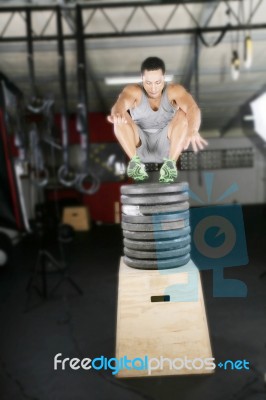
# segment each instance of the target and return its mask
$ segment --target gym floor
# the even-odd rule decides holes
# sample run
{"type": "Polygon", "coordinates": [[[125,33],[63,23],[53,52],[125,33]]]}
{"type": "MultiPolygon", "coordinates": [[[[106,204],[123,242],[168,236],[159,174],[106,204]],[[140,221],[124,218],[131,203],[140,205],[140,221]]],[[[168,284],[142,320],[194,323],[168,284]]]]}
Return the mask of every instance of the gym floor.
{"type": "MultiPolygon", "coordinates": [[[[265,207],[255,206],[244,207],[244,214],[249,260],[249,265],[226,269],[224,277],[240,279],[246,283],[249,295],[245,298],[214,298],[212,292],[212,271],[201,272],[207,314],[214,357],[218,360],[230,360],[245,359],[250,362],[250,370],[224,370],[217,368],[214,374],[206,376],[186,376],[119,379],[114,377],[110,371],[60,370],[55,371],[53,367],[54,356],[59,352],[65,357],[91,358],[102,355],[108,358],[115,356],[115,340],[118,272],[119,260],[122,254],[122,237],[120,225],[94,225],[88,233],[77,233],[72,243],[67,246],[68,273],[84,292],[81,296],[68,281],[63,282],[48,300],[43,300],[34,290],[30,296],[26,289],[35,264],[38,250],[38,243],[34,237],[25,237],[14,249],[12,265],[0,271],[0,388],[1,400],[97,400],[112,399],[121,400],[156,399],[166,400],[176,398],[184,400],[201,399],[224,400],[237,399],[260,400],[265,399],[266,349],[266,275],[265,254],[266,233],[264,224],[266,211],[265,207]]],[[[47,272],[47,283],[49,291],[61,277],[61,272],[47,272]]],[[[45,246],[58,258],[57,249],[54,238],[50,237],[45,246]]],[[[40,273],[37,280],[41,280],[40,273]]]]}

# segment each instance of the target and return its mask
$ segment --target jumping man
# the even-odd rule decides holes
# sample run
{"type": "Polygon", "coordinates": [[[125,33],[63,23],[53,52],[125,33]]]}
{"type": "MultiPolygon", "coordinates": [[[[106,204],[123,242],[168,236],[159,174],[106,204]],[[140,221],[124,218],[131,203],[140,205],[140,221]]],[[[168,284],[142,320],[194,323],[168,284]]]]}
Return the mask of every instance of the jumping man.
{"type": "Polygon", "coordinates": [[[177,176],[177,170],[176,163],[182,151],[187,149],[191,143],[194,153],[204,148],[208,143],[199,133],[201,118],[200,110],[193,98],[181,85],[172,83],[167,85],[165,81],[165,63],[158,57],[148,57],[141,66],[142,85],[129,85],[124,88],[111,110],[111,114],[107,118],[114,126],[114,132],[120,144],[130,159],[127,169],[127,175],[137,181],[147,180],[148,176],[145,167],[145,163],[162,163],[159,181],[165,183],[173,182],[177,176]]]}

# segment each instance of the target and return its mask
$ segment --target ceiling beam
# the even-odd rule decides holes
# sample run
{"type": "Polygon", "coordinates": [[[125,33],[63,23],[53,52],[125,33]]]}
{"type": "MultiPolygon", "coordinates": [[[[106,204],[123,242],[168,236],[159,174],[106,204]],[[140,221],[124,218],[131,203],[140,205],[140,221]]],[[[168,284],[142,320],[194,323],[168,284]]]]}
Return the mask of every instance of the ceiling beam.
{"type": "MultiPolygon", "coordinates": [[[[226,26],[206,27],[192,28],[176,29],[172,29],[161,31],[153,31],[121,32],[114,32],[96,33],[92,34],[84,33],[83,36],[86,39],[97,39],[112,38],[145,37],[173,35],[187,34],[209,33],[227,31],[225,32],[233,31],[266,30],[266,23],[262,23],[260,24],[254,24],[248,25],[246,24],[234,26],[226,26]]],[[[0,43],[10,42],[25,42],[28,38],[25,36],[14,36],[10,37],[0,37],[0,43]]],[[[33,41],[37,42],[52,41],[57,41],[57,35],[45,35],[43,36],[33,36],[33,41]]],[[[75,35],[69,34],[64,35],[64,40],[75,40],[75,35]]]]}
{"type": "MultiPolygon", "coordinates": [[[[168,47],[185,46],[191,45],[191,36],[162,36],[157,38],[156,43],[153,37],[144,39],[140,37],[137,41],[136,38],[121,38],[121,40],[112,39],[112,38],[99,41],[100,40],[91,40],[86,42],[86,50],[102,50],[125,49],[133,49],[149,47],[159,47],[166,46],[168,47]]],[[[2,43],[0,38],[0,45],[1,53],[25,53],[25,47],[23,43],[13,43],[11,46],[6,43],[2,43]]],[[[46,43],[42,42],[36,51],[40,52],[51,51],[56,51],[56,44],[50,41],[46,43]]],[[[252,35],[253,42],[266,42],[266,34],[255,30],[252,35]]],[[[65,51],[72,51],[76,49],[74,41],[68,40],[65,44],[65,51]]],[[[228,35],[223,38],[222,44],[231,44],[231,39],[228,35]]],[[[211,37],[209,41],[213,41],[211,37]]]]}
{"type": "MultiPolygon", "coordinates": [[[[86,9],[123,8],[148,7],[157,6],[164,6],[180,4],[198,4],[209,3],[211,0],[183,0],[179,1],[175,0],[151,0],[149,1],[131,1],[120,3],[122,2],[115,2],[111,3],[107,2],[78,2],[82,9],[86,9]]],[[[28,9],[32,11],[43,11],[56,10],[57,6],[53,3],[44,5],[45,4],[36,5],[32,4],[7,6],[4,5],[0,7],[0,12],[22,12],[28,9]]],[[[75,8],[76,4],[65,3],[61,7],[64,9],[71,9],[75,8]]],[[[222,0],[212,0],[212,3],[218,3],[222,0]]],[[[243,1],[241,0],[234,0],[237,1],[243,1]]]]}

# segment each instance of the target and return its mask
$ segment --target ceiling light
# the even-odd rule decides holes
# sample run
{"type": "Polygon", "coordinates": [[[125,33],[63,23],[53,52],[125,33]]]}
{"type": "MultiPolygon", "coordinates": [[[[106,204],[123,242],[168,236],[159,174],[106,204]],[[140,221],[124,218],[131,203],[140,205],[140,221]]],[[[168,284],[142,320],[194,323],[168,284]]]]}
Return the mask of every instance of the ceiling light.
{"type": "Polygon", "coordinates": [[[254,116],[252,115],[245,115],[243,118],[244,121],[253,121],[254,120],[254,116]]]}
{"type": "Polygon", "coordinates": [[[250,68],[252,64],[253,52],[253,45],[251,37],[249,35],[245,37],[244,48],[244,63],[246,69],[250,68]]]}
{"type": "MultiPolygon", "coordinates": [[[[141,81],[141,77],[139,76],[131,76],[125,77],[127,76],[123,76],[119,77],[106,77],[104,80],[105,84],[108,85],[122,85],[127,84],[140,83],[141,81]]],[[[165,75],[165,80],[166,82],[170,82],[172,81],[174,76],[172,75],[165,75]]]]}

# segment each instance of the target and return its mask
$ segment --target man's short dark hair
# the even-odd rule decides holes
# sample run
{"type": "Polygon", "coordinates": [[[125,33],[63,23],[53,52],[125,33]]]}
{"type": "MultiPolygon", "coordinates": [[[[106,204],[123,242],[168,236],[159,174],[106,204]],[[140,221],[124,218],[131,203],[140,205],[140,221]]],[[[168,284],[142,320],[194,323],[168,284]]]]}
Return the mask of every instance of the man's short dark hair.
{"type": "Polygon", "coordinates": [[[164,75],[165,73],[165,64],[163,60],[157,57],[149,57],[143,61],[141,65],[141,74],[143,74],[144,70],[148,70],[149,71],[161,69],[164,75]]]}

